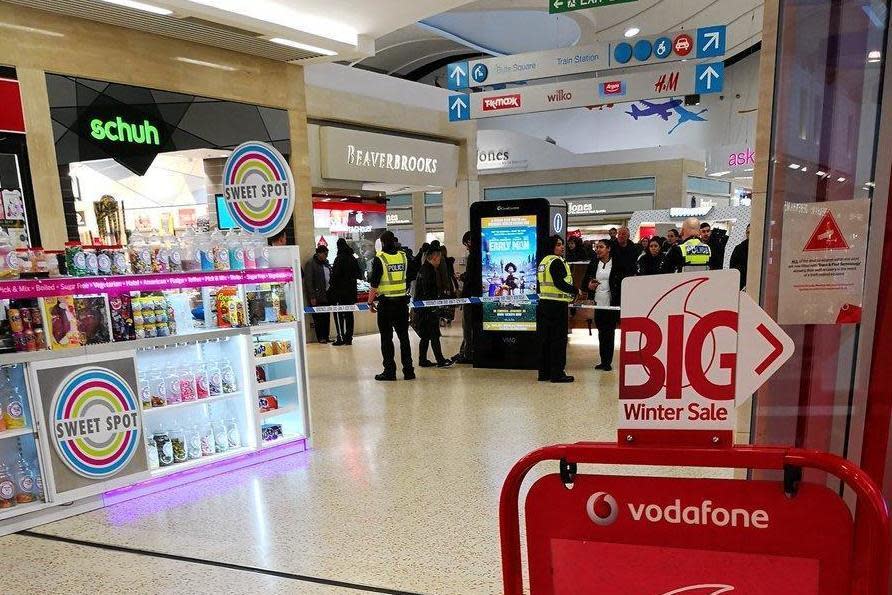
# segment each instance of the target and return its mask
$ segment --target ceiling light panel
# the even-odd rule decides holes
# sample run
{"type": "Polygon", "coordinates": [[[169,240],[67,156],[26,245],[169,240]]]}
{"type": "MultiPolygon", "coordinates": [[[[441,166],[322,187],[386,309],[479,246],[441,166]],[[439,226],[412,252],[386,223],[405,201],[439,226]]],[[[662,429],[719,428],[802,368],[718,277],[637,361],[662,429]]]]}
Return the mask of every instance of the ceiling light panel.
{"type": "Polygon", "coordinates": [[[284,5],[280,0],[252,0],[248,3],[244,0],[188,0],[189,2],[277,25],[353,46],[357,46],[359,36],[357,31],[346,24],[309,14],[284,5]]]}
{"type": "Polygon", "coordinates": [[[199,19],[179,18],[175,15],[160,15],[135,9],[131,7],[95,0],[5,0],[9,3],[45,11],[173,38],[283,62],[290,62],[321,57],[319,53],[275,43],[249,32],[242,33],[233,28],[199,19]]]}

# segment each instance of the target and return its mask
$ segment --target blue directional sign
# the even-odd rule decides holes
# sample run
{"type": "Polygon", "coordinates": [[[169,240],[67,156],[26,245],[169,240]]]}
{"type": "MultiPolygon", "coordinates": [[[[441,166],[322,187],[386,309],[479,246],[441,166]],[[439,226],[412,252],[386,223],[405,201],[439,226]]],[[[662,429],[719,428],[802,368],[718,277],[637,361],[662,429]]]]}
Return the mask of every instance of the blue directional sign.
{"type": "Polygon", "coordinates": [[[720,25],[718,26],[702,27],[697,29],[696,42],[696,58],[705,58],[716,57],[724,55],[726,50],[726,26],[720,25]]]}
{"type": "Polygon", "coordinates": [[[483,64],[476,64],[470,74],[474,82],[479,84],[484,83],[487,78],[489,74],[489,70],[487,66],[483,64]]]}
{"type": "Polygon", "coordinates": [[[449,121],[452,122],[470,120],[470,109],[471,101],[469,96],[464,94],[449,95],[447,108],[449,115],[449,121]]]}
{"type": "Polygon", "coordinates": [[[721,62],[711,63],[697,64],[695,72],[695,94],[701,94],[717,93],[723,91],[724,73],[724,64],[721,62]]]}
{"type": "Polygon", "coordinates": [[[672,40],[667,37],[663,37],[656,39],[653,43],[653,55],[659,59],[664,59],[668,57],[672,54],[673,48],[672,40]]]}
{"type": "Polygon", "coordinates": [[[467,61],[454,63],[447,65],[448,88],[454,90],[463,89],[469,87],[469,65],[467,61]]]}
{"type": "Polygon", "coordinates": [[[651,42],[645,39],[646,40],[640,40],[634,44],[633,52],[636,60],[643,62],[648,60],[652,54],[652,47],[651,42]]]}
{"type": "Polygon", "coordinates": [[[615,61],[620,64],[626,64],[631,60],[633,53],[633,49],[630,43],[623,42],[615,45],[613,54],[615,61]]]}

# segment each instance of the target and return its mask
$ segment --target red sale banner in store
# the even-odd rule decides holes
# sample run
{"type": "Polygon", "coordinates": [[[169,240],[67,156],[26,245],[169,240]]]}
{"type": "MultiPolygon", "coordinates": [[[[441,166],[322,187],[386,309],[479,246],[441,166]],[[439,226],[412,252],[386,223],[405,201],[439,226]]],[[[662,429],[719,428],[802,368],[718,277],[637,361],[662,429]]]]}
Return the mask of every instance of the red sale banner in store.
{"type": "Polygon", "coordinates": [[[849,510],[837,495],[823,486],[803,483],[795,497],[788,497],[779,482],[577,475],[572,489],[567,489],[557,474],[543,477],[533,485],[526,500],[527,536],[531,592],[540,595],[716,595],[727,592],[736,595],[836,595],[849,592],[851,571],[849,563],[853,524],[849,510]]]}
{"type": "Polygon", "coordinates": [[[736,424],[737,407],[746,401],[793,354],[793,341],[747,294],[739,292],[739,273],[735,270],[714,271],[628,278],[623,281],[618,416],[618,439],[624,443],[696,444],[703,445],[731,444],[736,424]]]}

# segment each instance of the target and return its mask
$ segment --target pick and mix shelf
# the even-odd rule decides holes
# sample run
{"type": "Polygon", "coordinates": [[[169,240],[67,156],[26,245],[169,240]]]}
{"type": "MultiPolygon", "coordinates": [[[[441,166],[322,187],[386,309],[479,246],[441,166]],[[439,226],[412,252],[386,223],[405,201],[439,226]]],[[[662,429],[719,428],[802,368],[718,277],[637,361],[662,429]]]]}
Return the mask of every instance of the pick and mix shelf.
{"type": "Polygon", "coordinates": [[[222,271],[0,281],[0,352],[0,401],[0,534],[42,523],[41,518],[59,518],[59,504],[76,503],[72,510],[103,506],[107,493],[115,501],[209,475],[304,450],[309,435],[301,290],[297,248],[270,249],[270,268],[246,271],[222,271]]]}

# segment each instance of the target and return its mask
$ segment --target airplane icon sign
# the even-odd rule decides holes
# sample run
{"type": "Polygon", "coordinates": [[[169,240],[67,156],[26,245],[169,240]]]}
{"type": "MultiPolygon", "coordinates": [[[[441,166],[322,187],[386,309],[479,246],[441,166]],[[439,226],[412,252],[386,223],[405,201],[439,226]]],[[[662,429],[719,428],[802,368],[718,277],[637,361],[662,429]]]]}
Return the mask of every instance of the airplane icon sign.
{"type": "Polygon", "coordinates": [[[637,121],[640,117],[658,116],[666,122],[673,114],[674,110],[682,105],[682,100],[678,99],[673,99],[662,103],[656,103],[645,100],[640,101],[646,106],[646,109],[641,109],[637,104],[633,104],[630,111],[625,112],[637,121]]]}

